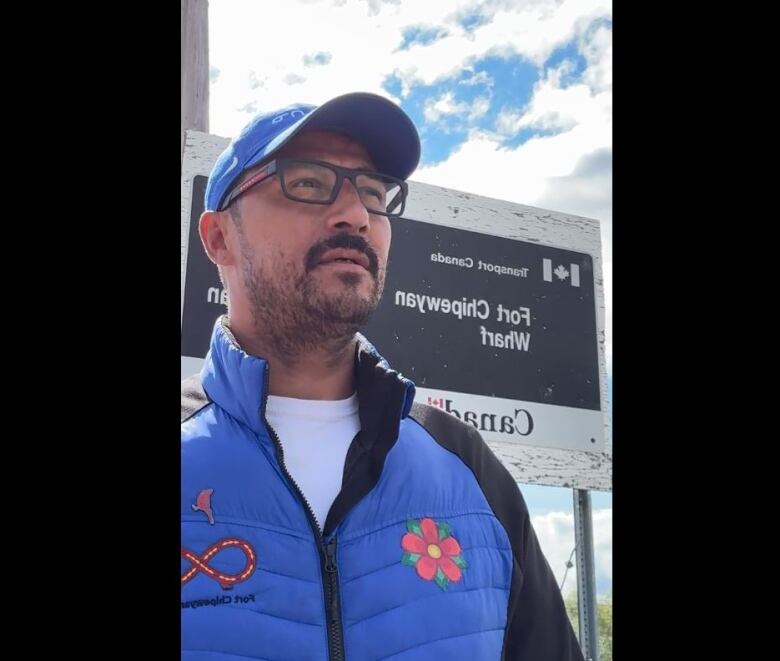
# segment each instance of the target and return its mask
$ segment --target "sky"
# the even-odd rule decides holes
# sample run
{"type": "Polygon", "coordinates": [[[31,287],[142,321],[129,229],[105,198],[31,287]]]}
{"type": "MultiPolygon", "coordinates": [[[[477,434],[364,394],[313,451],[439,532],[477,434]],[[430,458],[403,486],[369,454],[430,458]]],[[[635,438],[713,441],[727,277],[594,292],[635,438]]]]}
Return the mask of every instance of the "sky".
{"type": "MultiPolygon", "coordinates": [[[[600,220],[606,312],[606,358],[611,389],[612,242],[612,2],[601,0],[287,0],[209,0],[209,133],[232,138],[254,115],[299,102],[318,104],[345,92],[362,91],[380,94],[399,104],[416,123],[422,139],[422,161],[410,180],[600,220]]],[[[574,542],[571,489],[521,485],[541,544],[560,586],[574,542]]],[[[592,492],[597,592],[602,595],[612,589],[612,494],[592,492]]],[[[576,588],[576,572],[570,569],[563,592],[576,588]]]]}

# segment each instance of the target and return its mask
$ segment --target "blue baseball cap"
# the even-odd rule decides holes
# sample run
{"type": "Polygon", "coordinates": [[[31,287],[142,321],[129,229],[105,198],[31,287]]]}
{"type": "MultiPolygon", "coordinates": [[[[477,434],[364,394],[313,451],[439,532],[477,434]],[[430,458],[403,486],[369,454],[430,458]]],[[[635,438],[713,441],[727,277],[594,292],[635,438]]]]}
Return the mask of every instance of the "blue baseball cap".
{"type": "Polygon", "coordinates": [[[352,93],[337,97],[319,106],[299,104],[258,116],[247,125],[218,158],[209,176],[205,194],[205,211],[220,210],[222,204],[241,176],[246,170],[269,158],[304,128],[335,131],[351,137],[366,148],[378,171],[405,180],[417,167],[421,151],[419,135],[412,121],[400,107],[384,97],[367,93],[352,93]]]}

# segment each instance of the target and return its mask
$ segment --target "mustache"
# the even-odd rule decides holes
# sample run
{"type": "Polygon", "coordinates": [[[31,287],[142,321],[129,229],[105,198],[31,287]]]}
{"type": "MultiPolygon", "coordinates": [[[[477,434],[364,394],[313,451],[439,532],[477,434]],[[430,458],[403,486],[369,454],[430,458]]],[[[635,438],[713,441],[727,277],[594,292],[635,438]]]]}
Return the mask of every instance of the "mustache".
{"type": "Polygon", "coordinates": [[[377,254],[365,239],[361,236],[350,234],[343,233],[335,235],[312,246],[307,253],[305,257],[305,269],[307,273],[314,269],[320,261],[323,255],[329,250],[340,248],[353,250],[361,252],[368,257],[370,274],[376,279],[378,275],[379,262],[377,254]]]}

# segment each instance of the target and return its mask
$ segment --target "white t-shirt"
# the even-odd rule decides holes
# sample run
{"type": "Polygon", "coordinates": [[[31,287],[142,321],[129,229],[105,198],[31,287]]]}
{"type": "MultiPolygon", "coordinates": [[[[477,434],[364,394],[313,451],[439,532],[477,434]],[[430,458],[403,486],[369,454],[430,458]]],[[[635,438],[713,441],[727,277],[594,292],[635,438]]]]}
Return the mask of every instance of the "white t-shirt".
{"type": "Polygon", "coordinates": [[[330,508],[341,489],[345,459],[350,444],[360,429],[357,394],[346,399],[331,401],[298,399],[268,395],[265,418],[277,434],[283,448],[285,465],[312,508],[322,531],[330,508]]]}

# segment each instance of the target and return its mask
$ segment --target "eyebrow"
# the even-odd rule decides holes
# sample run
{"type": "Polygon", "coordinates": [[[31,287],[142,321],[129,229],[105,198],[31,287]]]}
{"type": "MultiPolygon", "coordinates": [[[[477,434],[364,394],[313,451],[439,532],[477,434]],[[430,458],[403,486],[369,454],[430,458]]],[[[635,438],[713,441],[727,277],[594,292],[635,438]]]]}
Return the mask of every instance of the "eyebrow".
{"type": "MultiPolygon", "coordinates": [[[[274,157],[279,158],[310,160],[317,160],[339,165],[332,161],[333,152],[325,152],[313,150],[312,151],[306,150],[302,153],[291,153],[282,150],[274,157]]],[[[360,164],[349,169],[357,169],[373,171],[377,171],[377,168],[370,159],[370,157],[365,157],[361,155],[355,154],[353,159],[360,164]]],[[[349,154],[339,153],[337,157],[343,157],[349,160],[353,157],[349,154]]]]}

